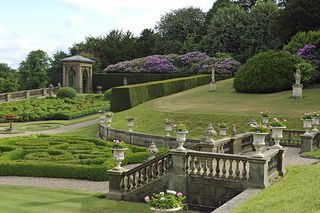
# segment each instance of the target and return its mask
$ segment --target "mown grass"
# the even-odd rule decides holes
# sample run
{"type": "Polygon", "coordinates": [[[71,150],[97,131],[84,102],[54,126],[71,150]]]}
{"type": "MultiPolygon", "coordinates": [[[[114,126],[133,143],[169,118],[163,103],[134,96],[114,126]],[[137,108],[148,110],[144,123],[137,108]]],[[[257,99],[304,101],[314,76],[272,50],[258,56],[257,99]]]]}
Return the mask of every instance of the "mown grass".
{"type": "Polygon", "coordinates": [[[212,122],[217,130],[217,123],[226,122],[230,130],[232,124],[236,126],[237,132],[246,132],[249,128],[248,124],[253,118],[260,122],[260,111],[270,111],[274,117],[285,118],[288,120],[287,128],[292,129],[302,129],[302,123],[301,118],[305,111],[319,111],[320,93],[320,89],[308,89],[304,90],[304,98],[298,100],[290,98],[292,91],[287,91],[269,94],[244,94],[235,92],[232,88],[232,79],[217,82],[218,91],[214,92],[209,92],[208,85],[203,86],[169,96],[164,97],[150,101],[128,110],[121,112],[115,114],[112,125],[114,128],[127,129],[126,116],[130,115],[136,117],[134,128],[135,131],[148,133],[161,134],[165,134],[164,130],[164,122],[166,118],[170,118],[174,119],[176,123],[185,123],[190,133],[187,137],[196,138],[201,138],[208,123],[212,122]]]}
{"type": "Polygon", "coordinates": [[[302,154],[309,157],[318,158],[320,159],[320,149],[318,149],[312,152],[305,152],[302,154]]]}
{"type": "Polygon", "coordinates": [[[314,165],[294,166],[288,167],[288,174],[284,177],[282,181],[275,183],[272,187],[265,189],[240,206],[240,207],[231,213],[273,213],[277,212],[286,213],[311,213],[320,212],[320,163],[314,165]]]}
{"type": "Polygon", "coordinates": [[[96,137],[96,133],[98,132],[98,124],[93,124],[95,125],[89,125],[91,126],[84,127],[70,131],[63,133],[62,133],[58,135],[71,136],[81,136],[85,137],[94,138],[96,137]]]}

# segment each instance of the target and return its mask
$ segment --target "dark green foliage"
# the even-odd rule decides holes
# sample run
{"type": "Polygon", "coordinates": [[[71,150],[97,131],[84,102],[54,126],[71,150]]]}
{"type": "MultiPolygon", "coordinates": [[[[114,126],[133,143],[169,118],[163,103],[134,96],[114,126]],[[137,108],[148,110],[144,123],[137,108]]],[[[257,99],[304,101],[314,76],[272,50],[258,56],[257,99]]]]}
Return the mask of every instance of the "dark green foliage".
{"type": "Polygon", "coordinates": [[[114,87],[121,86],[123,85],[123,79],[126,78],[128,82],[128,84],[135,84],[148,82],[155,81],[164,80],[182,77],[186,77],[192,75],[190,74],[148,74],[132,73],[134,74],[128,73],[100,73],[98,74],[93,74],[93,88],[95,88],[99,85],[103,87],[103,89],[107,90],[114,87]]]}
{"type": "Polygon", "coordinates": [[[297,53],[299,49],[304,47],[304,45],[309,44],[314,45],[320,49],[320,30],[317,31],[301,32],[299,32],[293,36],[288,44],[284,46],[283,50],[287,51],[293,54],[297,54],[297,53]]]}
{"type": "Polygon", "coordinates": [[[107,89],[109,90],[105,91],[104,95],[104,99],[108,101],[112,100],[111,99],[111,97],[112,89],[107,89]]]}
{"type": "Polygon", "coordinates": [[[243,65],[240,68],[237,72],[234,81],[234,87],[238,92],[251,93],[269,93],[281,91],[285,90],[290,89],[294,81],[295,65],[298,61],[298,58],[286,52],[267,51],[267,52],[259,53],[250,59],[243,65]]]}
{"type": "MultiPolygon", "coordinates": [[[[99,139],[92,139],[74,136],[32,136],[28,137],[1,139],[0,168],[0,175],[28,176],[41,177],[52,177],[69,178],[84,179],[98,181],[103,181],[107,180],[107,170],[112,168],[115,164],[110,147],[111,148],[114,142],[109,142],[99,139]]],[[[129,164],[140,163],[146,160],[149,156],[147,148],[127,145],[126,157],[123,165],[129,164]]],[[[161,149],[160,154],[167,150],[161,149]]]]}
{"type": "Polygon", "coordinates": [[[19,73],[20,81],[22,89],[33,89],[42,88],[48,86],[48,71],[50,62],[49,57],[46,52],[45,52],[41,50],[35,50],[37,51],[32,51],[28,54],[27,58],[23,61],[21,63],[19,67],[19,73]]]}
{"type": "Polygon", "coordinates": [[[17,91],[19,87],[19,83],[17,74],[15,70],[11,68],[6,64],[4,63],[0,63],[0,93],[11,92],[17,91]]]}
{"type": "Polygon", "coordinates": [[[111,111],[116,112],[125,110],[133,107],[150,100],[179,92],[209,83],[210,81],[210,75],[198,75],[196,76],[159,81],[133,85],[118,87],[112,89],[111,107],[111,111]]]}
{"type": "Polygon", "coordinates": [[[62,85],[63,79],[63,64],[61,60],[70,56],[66,53],[62,51],[57,51],[54,55],[53,53],[53,58],[51,61],[51,65],[48,71],[49,85],[50,84],[56,85],[59,83],[61,83],[62,85]]]}
{"type": "Polygon", "coordinates": [[[38,99],[32,99],[16,102],[6,103],[0,104],[0,116],[3,116],[5,114],[12,113],[17,115],[19,121],[25,121],[48,120],[68,120],[100,112],[109,109],[109,102],[104,100],[103,95],[87,95],[85,96],[78,96],[74,99],[65,98],[65,99],[54,98],[38,99]]]}
{"type": "Polygon", "coordinates": [[[73,88],[69,87],[63,87],[59,89],[57,93],[57,97],[60,98],[67,98],[74,99],[77,95],[77,93],[73,88]]]}
{"type": "Polygon", "coordinates": [[[138,55],[139,57],[143,57],[151,55],[154,55],[156,50],[155,50],[157,39],[158,41],[158,36],[154,31],[153,29],[144,29],[141,33],[139,37],[137,39],[137,49],[138,55]]]}
{"type": "Polygon", "coordinates": [[[284,42],[286,42],[299,31],[305,32],[307,31],[316,30],[320,29],[320,0],[288,0],[285,9],[281,11],[279,21],[279,31],[281,35],[284,42]]]}

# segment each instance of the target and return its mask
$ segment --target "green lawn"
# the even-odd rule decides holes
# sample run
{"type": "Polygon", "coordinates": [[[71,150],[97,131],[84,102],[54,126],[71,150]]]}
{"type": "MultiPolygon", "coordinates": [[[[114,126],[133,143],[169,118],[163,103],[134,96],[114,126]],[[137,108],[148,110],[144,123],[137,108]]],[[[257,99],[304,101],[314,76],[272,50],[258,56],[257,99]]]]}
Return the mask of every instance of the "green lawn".
{"type": "Polygon", "coordinates": [[[87,193],[68,190],[57,190],[44,188],[17,186],[10,186],[0,185],[0,212],[11,213],[42,213],[46,212],[55,213],[95,213],[99,212],[118,213],[151,213],[146,204],[142,203],[137,203],[108,200],[104,198],[98,198],[98,196],[102,197],[102,194],[87,193]]]}
{"type": "Polygon", "coordinates": [[[244,94],[235,92],[232,88],[232,79],[217,82],[218,92],[208,92],[209,85],[199,87],[169,96],[164,97],[150,101],[128,110],[114,114],[112,126],[121,129],[127,129],[126,116],[130,115],[136,118],[134,129],[135,131],[159,134],[165,134],[163,129],[165,118],[173,118],[176,123],[185,123],[190,133],[187,137],[198,138],[202,137],[204,129],[209,122],[213,123],[216,129],[219,122],[226,122],[230,127],[233,123],[239,132],[244,132],[248,130],[248,122],[252,119],[260,120],[260,111],[269,111],[275,116],[288,119],[288,128],[293,129],[302,129],[302,123],[301,118],[305,111],[320,111],[320,89],[308,89],[304,90],[305,98],[298,100],[290,99],[291,91],[287,91],[269,94],[244,94]]]}
{"type": "Polygon", "coordinates": [[[286,213],[311,213],[320,212],[320,163],[314,165],[294,166],[287,167],[288,173],[281,181],[275,183],[272,187],[265,189],[256,195],[231,213],[273,213],[277,212],[286,213]]]}
{"type": "Polygon", "coordinates": [[[98,133],[98,124],[94,124],[94,125],[89,126],[77,129],[60,134],[59,135],[71,136],[76,135],[74,136],[79,136],[95,138],[96,136],[97,131],[98,133]]]}
{"type": "Polygon", "coordinates": [[[320,149],[318,149],[312,152],[306,152],[302,154],[309,157],[318,158],[320,159],[320,149]]]}

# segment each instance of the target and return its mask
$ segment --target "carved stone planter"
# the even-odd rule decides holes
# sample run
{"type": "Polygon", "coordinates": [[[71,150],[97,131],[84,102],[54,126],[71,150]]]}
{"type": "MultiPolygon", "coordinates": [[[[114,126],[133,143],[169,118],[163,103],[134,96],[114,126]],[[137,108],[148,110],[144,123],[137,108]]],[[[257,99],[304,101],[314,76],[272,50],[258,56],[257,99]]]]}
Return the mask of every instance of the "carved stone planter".
{"type": "Polygon", "coordinates": [[[172,124],[165,124],[165,126],[166,136],[171,137],[171,132],[173,131],[173,127],[172,124]]]}
{"type": "Polygon", "coordinates": [[[169,209],[158,209],[151,207],[150,209],[154,211],[155,211],[155,213],[170,212],[174,212],[178,211],[182,209],[182,207],[173,208],[169,209]]]}
{"type": "Polygon", "coordinates": [[[262,149],[264,145],[265,147],[265,137],[270,133],[258,133],[254,132],[253,135],[253,144],[256,150],[256,153],[251,157],[262,158],[265,156],[262,153],[262,149]]]}
{"type": "Polygon", "coordinates": [[[227,132],[227,128],[220,128],[219,131],[219,135],[223,137],[226,136],[227,132]]]}
{"type": "Polygon", "coordinates": [[[303,134],[308,136],[311,135],[310,130],[312,127],[312,119],[304,119],[303,122],[303,126],[306,130],[307,131],[303,134]]]}
{"type": "Polygon", "coordinates": [[[124,168],[121,165],[121,163],[124,159],[124,152],[128,149],[126,148],[121,148],[123,149],[115,148],[111,148],[113,155],[114,158],[116,162],[116,167],[113,169],[117,170],[121,170],[124,168]]]}
{"type": "Polygon", "coordinates": [[[268,123],[269,119],[269,117],[262,117],[262,123],[265,127],[268,123]]]}
{"type": "Polygon", "coordinates": [[[134,120],[127,120],[128,124],[127,123],[128,129],[129,132],[133,132],[132,128],[134,124],[134,120]]]}
{"type": "Polygon", "coordinates": [[[113,116],[106,116],[106,121],[107,127],[111,127],[112,117],[113,116]]]}
{"type": "Polygon", "coordinates": [[[175,150],[182,151],[186,150],[186,148],[184,148],[184,144],[186,140],[186,136],[188,132],[189,131],[177,131],[176,134],[177,135],[176,139],[177,143],[178,141],[179,147],[175,150]]]}
{"type": "Polygon", "coordinates": [[[271,127],[272,133],[272,138],[274,139],[275,143],[275,145],[270,148],[278,149],[280,149],[284,148],[280,145],[280,141],[283,137],[283,130],[287,128],[285,127],[271,127]]]}
{"type": "Polygon", "coordinates": [[[319,117],[315,117],[312,119],[312,123],[314,127],[312,130],[312,132],[316,132],[314,133],[319,132],[318,128],[319,124],[319,117]]]}

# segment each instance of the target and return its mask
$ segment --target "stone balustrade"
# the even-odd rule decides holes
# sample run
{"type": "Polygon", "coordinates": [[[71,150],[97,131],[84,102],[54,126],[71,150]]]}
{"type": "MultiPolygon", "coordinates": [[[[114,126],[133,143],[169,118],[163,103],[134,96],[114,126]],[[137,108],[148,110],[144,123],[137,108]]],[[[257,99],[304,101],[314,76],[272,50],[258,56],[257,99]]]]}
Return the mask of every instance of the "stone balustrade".
{"type": "Polygon", "coordinates": [[[56,94],[56,93],[59,88],[60,87],[53,87],[51,88],[45,88],[29,90],[15,92],[5,93],[0,93],[0,102],[9,102],[19,100],[28,99],[31,97],[45,97],[49,94],[56,94]]]}

